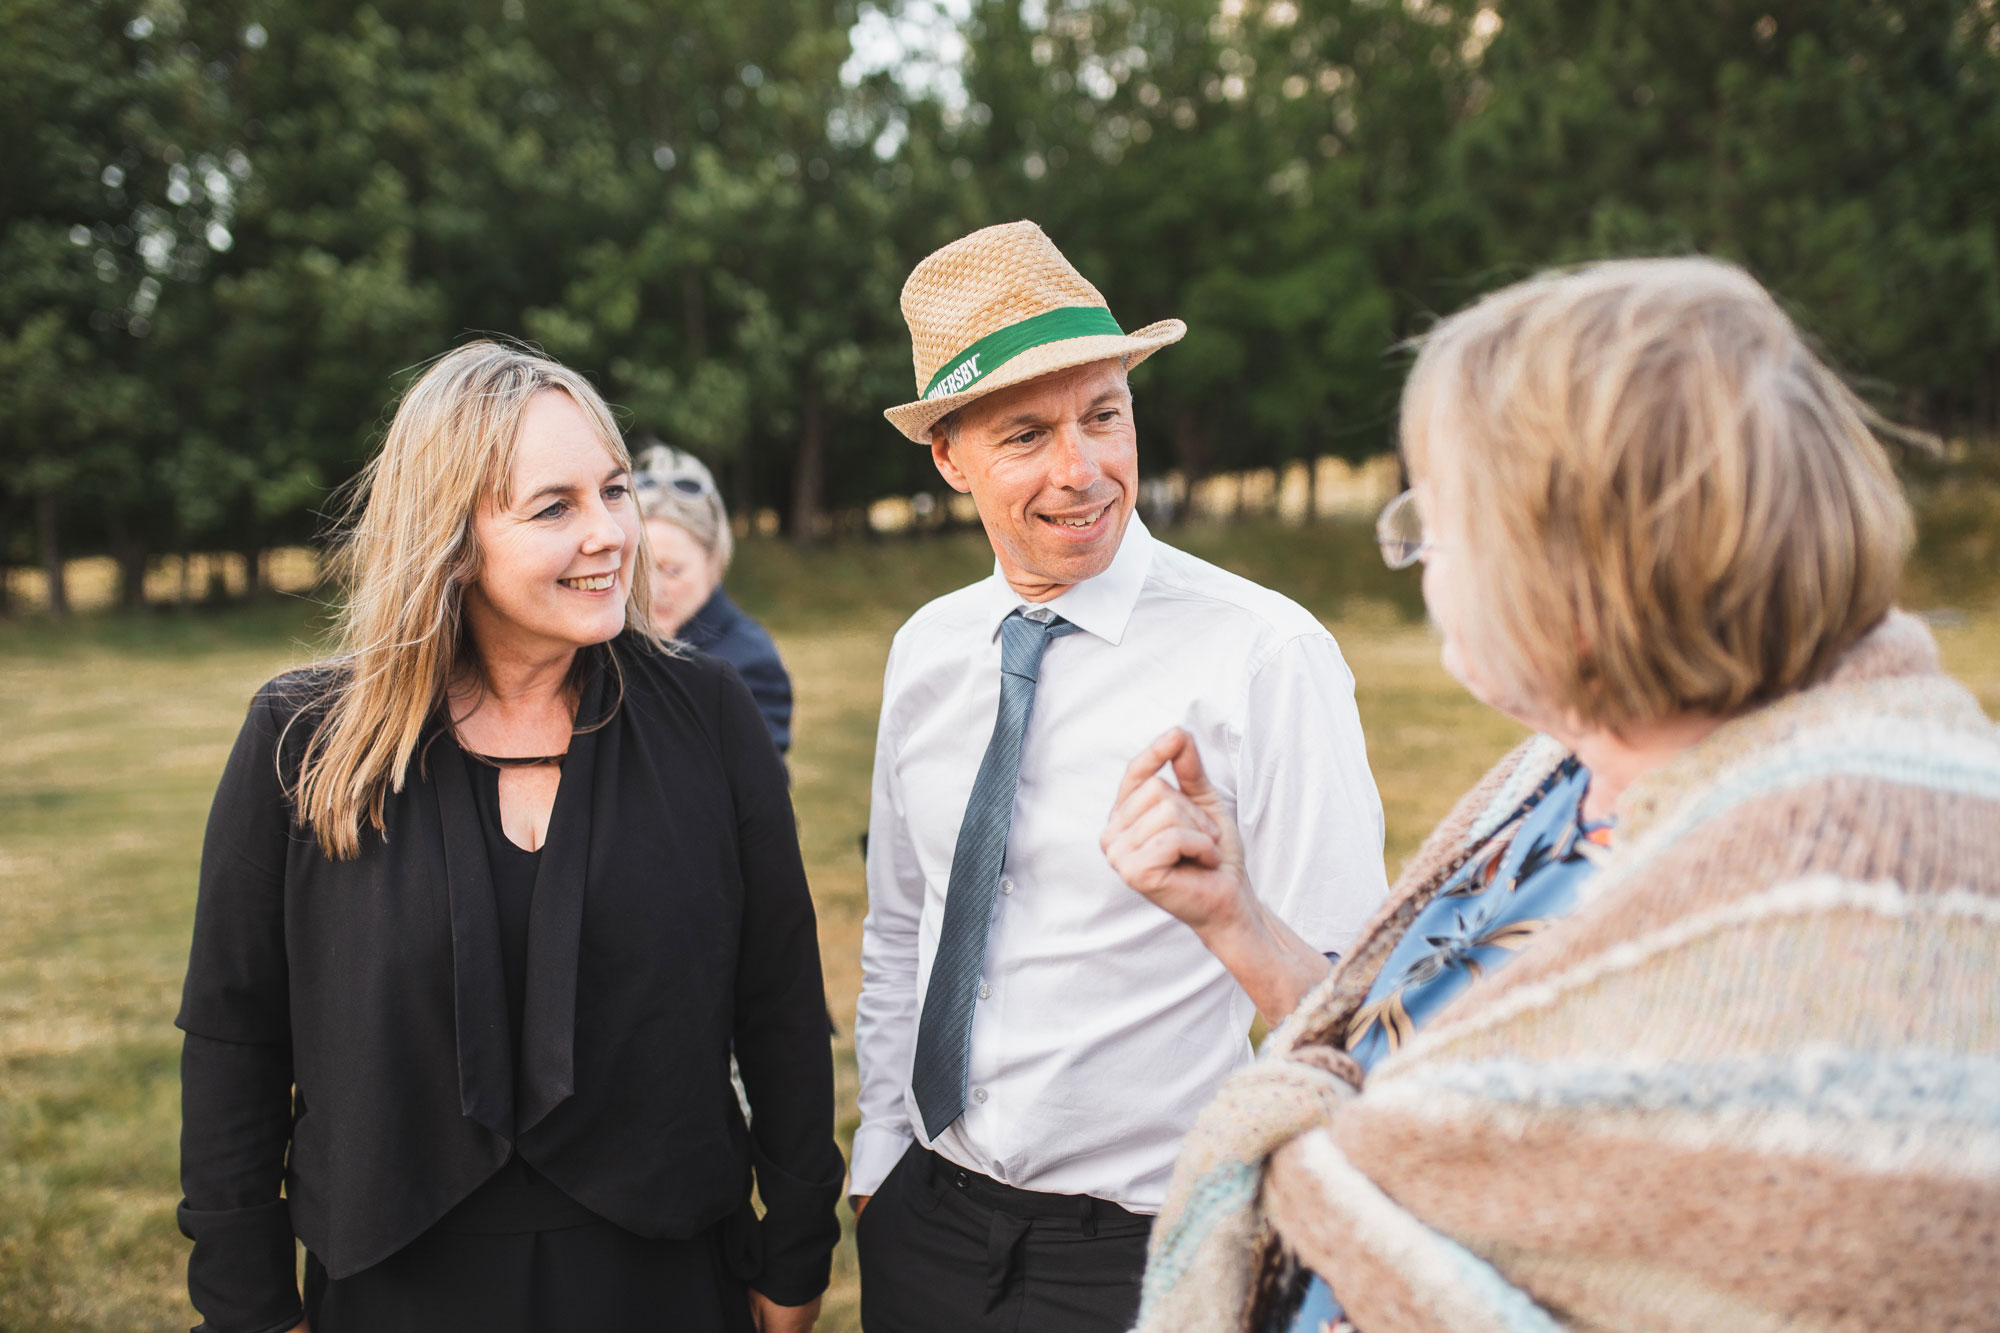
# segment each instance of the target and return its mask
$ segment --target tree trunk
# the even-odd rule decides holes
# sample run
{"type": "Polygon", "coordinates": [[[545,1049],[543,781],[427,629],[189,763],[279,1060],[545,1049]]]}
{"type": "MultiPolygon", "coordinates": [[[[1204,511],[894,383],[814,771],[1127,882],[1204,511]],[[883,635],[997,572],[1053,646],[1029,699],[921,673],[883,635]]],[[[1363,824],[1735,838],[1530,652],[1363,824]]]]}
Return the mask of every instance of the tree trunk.
{"type": "Polygon", "coordinates": [[[123,608],[129,611],[143,610],[145,604],[145,579],[148,555],[144,540],[133,531],[123,515],[114,509],[108,516],[111,552],[119,568],[119,599],[123,608]]]}
{"type": "Polygon", "coordinates": [[[707,358],[707,347],[704,293],[700,273],[692,264],[682,269],[682,285],[684,332],[691,362],[697,364],[707,358]]]}
{"type": "Polygon", "coordinates": [[[1173,409],[1172,436],[1176,464],[1191,484],[1203,478],[1207,471],[1206,442],[1197,413],[1191,407],[1181,406],[1173,409]]]}
{"type": "Polygon", "coordinates": [[[807,384],[801,414],[801,432],[794,470],[792,494],[792,538],[797,545],[810,545],[817,539],[817,527],[822,508],[824,433],[824,424],[820,392],[816,384],[807,384]]]}
{"type": "Polygon", "coordinates": [[[263,576],[262,563],[263,550],[256,546],[248,546],[241,549],[239,553],[244,563],[244,596],[246,600],[252,600],[260,596],[266,589],[266,582],[263,576]]]}
{"type": "Polygon", "coordinates": [[[1183,503],[1177,507],[1177,514],[1183,518],[1192,518],[1194,514],[1194,492],[1196,485],[1208,475],[1212,461],[1208,434],[1195,408],[1183,405],[1173,409],[1172,439],[1176,465],[1184,477],[1187,490],[1183,503]]]}
{"type": "Polygon", "coordinates": [[[57,496],[51,492],[43,492],[36,497],[36,519],[39,545],[47,583],[48,609],[53,616],[67,616],[70,611],[60,537],[59,504],[57,496]]]}
{"type": "Polygon", "coordinates": [[[2000,446],[2000,352],[1996,352],[1992,360],[1991,372],[1982,388],[1986,410],[1983,414],[1982,427],[1989,443],[2000,446]]]}
{"type": "Polygon", "coordinates": [[[746,525],[746,531],[754,531],[755,509],[755,494],[752,449],[752,442],[747,436],[739,441],[736,454],[731,466],[733,498],[731,502],[731,513],[746,525]]]}

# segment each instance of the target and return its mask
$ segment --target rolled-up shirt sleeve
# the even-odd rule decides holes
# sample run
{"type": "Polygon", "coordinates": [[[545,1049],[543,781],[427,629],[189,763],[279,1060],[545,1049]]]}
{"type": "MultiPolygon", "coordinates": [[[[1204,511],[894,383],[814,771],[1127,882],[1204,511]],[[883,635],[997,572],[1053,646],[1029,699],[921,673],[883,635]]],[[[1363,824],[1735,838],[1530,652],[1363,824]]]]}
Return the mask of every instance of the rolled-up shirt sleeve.
{"type": "Polygon", "coordinates": [[[893,649],[885,675],[885,711],[878,733],[872,785],[867,854],[868,911],[863,924],[862,962],[863,978],[855,1026],[860,1118],[852,1149],[849,1190],[856,1195],[873,1195],[915,1138],[905,1102],[913,1058],[918,1012],[918,939],[926,886],[910,840],[896,768],[896,740],[886,704],[895,697],[896,656],[893,649]]]}
{"type": "Polygon", "coordinates": [[[1251,676],[1244,704],[1238,782],[1238,809],[1248,876],[1260,897],[1317,951],[1344,955],[1387,894],[1382,806],[1370,768],[1354,694],[1354,679],[1330,634],[1301,634],[1286,641],[1251,676]]]}
{"type": "Polygon", "coordinates": [[[292,1119],[292,1074],[284,916],[284,871],[291,821],[276,766],[280,723],[271,686],[254,702],[224,771],[211,811],[204,842],[192,948],[177,1025],[184,1030],[180,1229],[195,1242],[188,1269],[189,1297],[205,1319],[198,1333],[262,1333],[294,1327],[303,1315],[295,1275],[294,1236],[282,1190],[292,1119]]]}
{"type": "Polygon", "coordinates": [[[205,1318],[200,1333],[264,1333],[293,1329],[303,1316],[295,1279],[295,1243],[286,1202],[279,1195],[290,1128],[291,1052],[288,1045],[251,1045],[220,1041],[192,1033],[185,1036],[182,1063],[183,1091],[182,1174],[185,1196],[176,1214],[181,1231],[197,1243],[189,1261],[188,1282],[192,1302],[205,1318]]]}

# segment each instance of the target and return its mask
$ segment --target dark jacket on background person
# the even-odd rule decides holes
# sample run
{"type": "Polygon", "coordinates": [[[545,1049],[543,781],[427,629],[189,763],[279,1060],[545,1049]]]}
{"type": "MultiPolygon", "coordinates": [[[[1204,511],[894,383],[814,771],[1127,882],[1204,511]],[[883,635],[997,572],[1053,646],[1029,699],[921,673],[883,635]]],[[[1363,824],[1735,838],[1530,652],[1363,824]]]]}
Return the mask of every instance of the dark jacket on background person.
{"type": "Polygon", "coordinates": [[[749,688],[777,750],[782,754],[789,752],[793,706],[792,684],[771,637],[761,624],[739,608],[720,586],[681,629],[677,637],[688,645],[730,663],[749,688]]]}
{"type": "Polygon", "coordinates": [[[400,1251],[493,1175],[513,1153],[594,1214],[642,1236],[690,1236],[747,1213],[752,1170],[767,1216],[737,1227],[741,1275],[779,1304],[806,1303],[827,1285],[843,1165],[833,1138],[833,1088],[815,924],[782,767],[750,696],[728,667],[699,656],[670,657],[629,635],[587,652],[588,669],[533,897],[518,1067],[503,983],[496,912],[479,817],[450,728],[439,726],[403,791],[386,798],[386,838],[366,829],[357,860],[328,861],[285,797],[329,680],[324,668],[280,677],[259,692],[221,780],[204,847],[194,941],[178,1025],[185,1030],[181,1229],[194,1240],[189,1289],[212,1328],[263,1328],[298,1307],[293,1237],[340,1279],[400,1251]],[[729,1080],[732,1043],[756,1117],[747,1131],[729,1080]]]}

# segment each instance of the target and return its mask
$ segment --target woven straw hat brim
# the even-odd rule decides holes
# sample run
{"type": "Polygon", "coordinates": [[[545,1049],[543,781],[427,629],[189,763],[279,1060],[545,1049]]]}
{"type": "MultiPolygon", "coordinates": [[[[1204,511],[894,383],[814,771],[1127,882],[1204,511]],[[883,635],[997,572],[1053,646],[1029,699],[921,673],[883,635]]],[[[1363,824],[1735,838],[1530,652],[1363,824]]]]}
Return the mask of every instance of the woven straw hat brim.
{"type": "Polygon", "coordinates": [[[961,393],[908,403],[885,410],[884,416],[913,442],[929,445],[931,427],[950,412],[981,397],[1044,375],[1101,360],[1126,357],[1128,368],[1138,364],[1154,352],[1181,339],[1187,331],[1184,321],[1169,318],[1124,335],[1090,335],[1047,343],[1024,351],[961,393]]]}

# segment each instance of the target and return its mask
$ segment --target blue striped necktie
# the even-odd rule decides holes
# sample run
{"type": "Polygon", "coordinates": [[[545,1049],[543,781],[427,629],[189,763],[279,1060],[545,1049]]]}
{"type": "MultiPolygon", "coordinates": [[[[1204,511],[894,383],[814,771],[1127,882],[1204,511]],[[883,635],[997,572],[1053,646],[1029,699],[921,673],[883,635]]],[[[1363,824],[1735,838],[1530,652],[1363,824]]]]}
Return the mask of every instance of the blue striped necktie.
{"type": "Polygon", "coordinates": [[[912,1084],[927,1135],[932,1141],[963,1113],[966,1095],[971,1021],[1010,826],[1025,727],[1031,710],[1043,654],[1050,640],[1075,631],[1078,627],[1053,615],[1046,621],[1031,620],[1016,610],[1001,624],[1002,671],[997,720],[971,791],[951,865],[943,923],[918,1026],[912,1084]]]}

